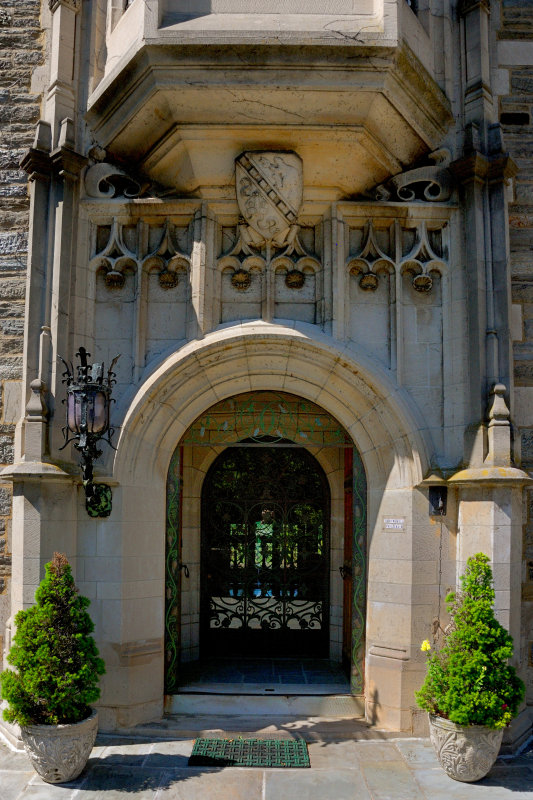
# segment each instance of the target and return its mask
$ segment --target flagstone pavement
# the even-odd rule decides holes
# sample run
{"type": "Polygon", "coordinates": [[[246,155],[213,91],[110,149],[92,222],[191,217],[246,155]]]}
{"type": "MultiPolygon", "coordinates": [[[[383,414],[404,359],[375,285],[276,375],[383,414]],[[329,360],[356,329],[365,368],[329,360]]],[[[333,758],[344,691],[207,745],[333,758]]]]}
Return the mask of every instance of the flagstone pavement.
{"type": "Polygon", "coordinates": [[[487,778],[475,784],[458,783],[448,778],[439,766],[428,739],[390,738],[383,740],[316,740],[308,741],[311,769],[206,768],[186,766],[194,739],[112,736],[99,735],[86,771],[73,783],[52,786],[43,782],[33,771],[25,753],[15,752],[0,743],[0,800],[126,800],[127,796],[140,800],[415,800],[511,800],[533,799],[533,751],[512,759],[499,759],[487,778]]]}

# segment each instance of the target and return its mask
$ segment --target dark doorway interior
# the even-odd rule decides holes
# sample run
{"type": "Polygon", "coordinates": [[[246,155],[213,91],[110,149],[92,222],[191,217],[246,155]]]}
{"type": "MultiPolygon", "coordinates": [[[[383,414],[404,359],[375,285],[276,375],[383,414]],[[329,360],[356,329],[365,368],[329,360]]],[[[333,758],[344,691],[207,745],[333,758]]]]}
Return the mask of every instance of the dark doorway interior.
{"type": "Polygon", "coordinates": [[[201,659],[221,655],[277,658],[298,657],[328,658],[329,653],[329,536],[330,494],[326,476],[315,458],[305,448],[278,446],[250,447],[229,447],[215,460],[205,479],[202,494],[201,631],[201,659]]]}

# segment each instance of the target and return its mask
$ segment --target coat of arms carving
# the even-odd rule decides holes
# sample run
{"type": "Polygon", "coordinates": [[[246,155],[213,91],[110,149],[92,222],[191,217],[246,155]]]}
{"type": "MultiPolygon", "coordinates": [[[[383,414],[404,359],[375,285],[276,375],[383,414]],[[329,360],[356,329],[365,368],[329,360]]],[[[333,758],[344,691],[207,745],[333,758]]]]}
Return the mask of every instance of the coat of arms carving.
{"type": "Polygon", "coordinates": [[[238,203],[241,214],[251,230],[254,245],[269,243],[282,248],[296,232],[297,220],[302,201],[303,189],[303,176],[302,161],[295,152],[245,152],[236,159],[236,190],[238,203]]]}

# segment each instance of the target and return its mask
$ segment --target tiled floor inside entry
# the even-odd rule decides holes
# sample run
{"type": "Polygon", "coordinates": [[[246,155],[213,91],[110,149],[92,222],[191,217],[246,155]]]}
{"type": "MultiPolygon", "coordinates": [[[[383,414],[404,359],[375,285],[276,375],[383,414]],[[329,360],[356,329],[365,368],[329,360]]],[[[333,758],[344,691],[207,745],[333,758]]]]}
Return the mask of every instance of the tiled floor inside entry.
{"type": "Polygon", "coordinates": [[[329,660],[313,659],[225,659],[220,658],[200,661],[182,665],[179,692],[202,691],[217,691],[224,693],[237,690],[246,694],[257,690],[263,693],[269,689],[278,692],[282,686],[287,693],[340,694],[349,693],[350,689],[348,679],[340,664],[329,660]]]}

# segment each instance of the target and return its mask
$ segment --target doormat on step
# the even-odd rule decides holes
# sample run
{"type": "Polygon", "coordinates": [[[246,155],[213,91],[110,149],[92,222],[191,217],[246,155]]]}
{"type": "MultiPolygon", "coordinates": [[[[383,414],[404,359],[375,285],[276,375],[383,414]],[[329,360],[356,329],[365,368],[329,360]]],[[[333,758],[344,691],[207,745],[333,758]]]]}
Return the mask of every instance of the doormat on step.
{"type": "Polygon", "coordinates": [[[208,766],[265,767],[286,768],[295,767],[311,767],[306,742],[301,739],[246,739],[242,738],[230,739],[220,739],[200,738],[195,740],[192,752],[188,762],[188,766],[208,766]]]}

